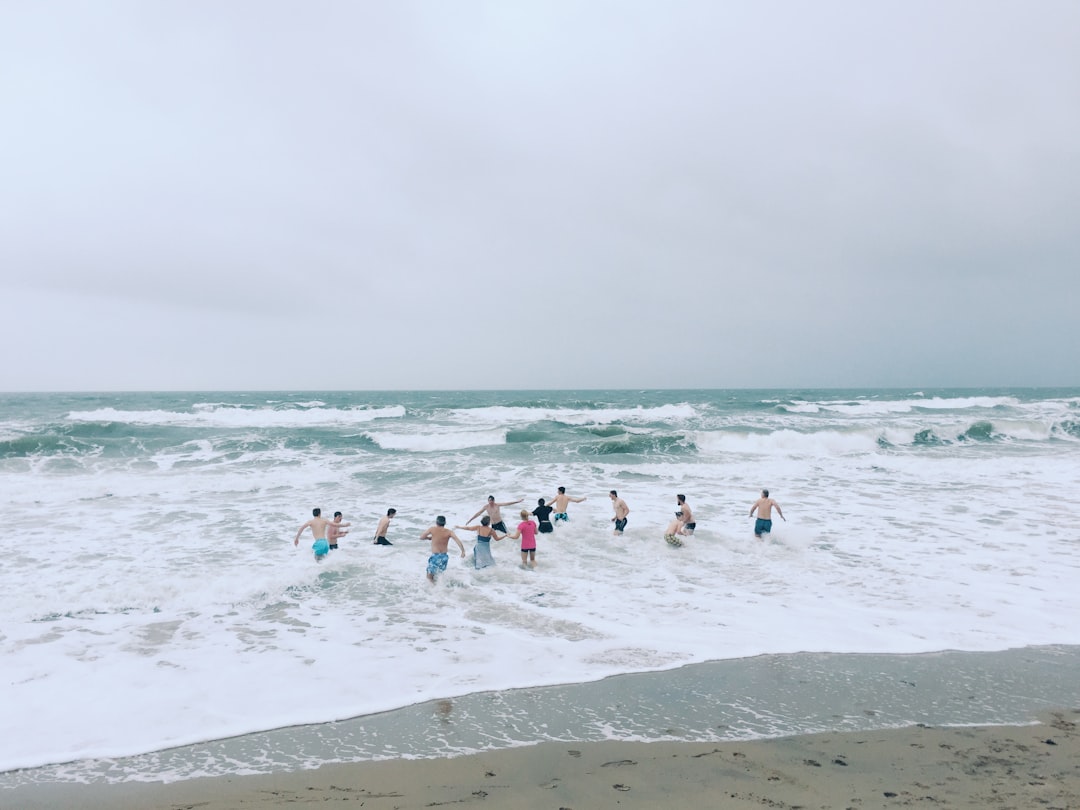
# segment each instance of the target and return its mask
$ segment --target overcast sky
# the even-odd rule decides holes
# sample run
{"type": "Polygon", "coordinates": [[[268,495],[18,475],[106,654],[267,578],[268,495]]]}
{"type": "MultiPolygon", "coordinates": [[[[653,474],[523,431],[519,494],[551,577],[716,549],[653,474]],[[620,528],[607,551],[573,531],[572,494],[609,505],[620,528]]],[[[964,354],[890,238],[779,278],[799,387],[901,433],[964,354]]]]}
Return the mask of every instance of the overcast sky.
{"type": "Polygon", "coordinates": [[[0,5],[0,390],[575,388],[1080,385],[1080,2],[918,2],[537,1],[51,2],[11,0],[0,5]]]}

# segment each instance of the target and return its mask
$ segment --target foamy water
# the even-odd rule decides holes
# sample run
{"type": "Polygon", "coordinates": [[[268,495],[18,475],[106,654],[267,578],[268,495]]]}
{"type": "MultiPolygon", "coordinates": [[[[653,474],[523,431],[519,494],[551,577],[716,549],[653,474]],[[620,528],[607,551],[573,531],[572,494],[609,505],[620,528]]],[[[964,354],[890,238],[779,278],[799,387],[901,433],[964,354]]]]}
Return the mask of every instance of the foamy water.
{"type": "Polygon", "coordinates": [[[1080,392],[773,392],[619,392],[22,396],[0,398],[0,502],[10,530],[0,568],[0,642],[6,683],[0,770],[136,754],[244,733],[359,716],[429,700],[516,687],[593,681],[612,674],[668,669],[695,662],[799,651],[904,653],[1080,643],[1080,486],[1080,392]],[[561,484],[588,501],[570,506],[571,524],[539,539],[538,571],[521,571],[513,540],[495,544],[496,567],[479,571],[457,557],[434,588],[423,579],[428,546],[417,538],[439,513],[461,524],[491,495],[532,506],[561,484]],[[291,540],[314,506],[343,511],[353,530],[325,563],[313,562],[308,534],[296,550],[291,540]],[[686,493],[700,530],[679,550],[660,539],[678,493],[686,493]],[[768,542],[755,541],[747,512],[764,485],[785,509],[768,542]],[[613,539],[608,491],[614,487],[632,508],[627,534],[613,539]],[[388,548],[369,545],[376,521],[390,505],[398,509],[388,548]]]}

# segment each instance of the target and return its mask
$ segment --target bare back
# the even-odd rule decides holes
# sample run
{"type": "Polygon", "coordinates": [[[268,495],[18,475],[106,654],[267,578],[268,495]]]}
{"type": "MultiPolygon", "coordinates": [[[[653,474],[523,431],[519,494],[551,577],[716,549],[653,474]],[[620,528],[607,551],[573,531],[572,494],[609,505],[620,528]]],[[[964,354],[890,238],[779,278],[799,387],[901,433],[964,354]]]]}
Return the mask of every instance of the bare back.
{"type": "Polygon", "coordinates": [[[436,554],[447,552],[449,540],[453,535],[452,530],[446,527],[437,525],[429,528],[422,537],[422,539],[430,539],[431,543],[431,551],[436,554]]]}
{"type": "Polygon", "coordinates": [[[758,518],[765,520],[771,520],[772,514],[772,509],[775,507],[779,508],[777,503],[771,498],[761,497],[754,505],[754,509],[751,510],[751,515],[756,509],[758,518]]]}

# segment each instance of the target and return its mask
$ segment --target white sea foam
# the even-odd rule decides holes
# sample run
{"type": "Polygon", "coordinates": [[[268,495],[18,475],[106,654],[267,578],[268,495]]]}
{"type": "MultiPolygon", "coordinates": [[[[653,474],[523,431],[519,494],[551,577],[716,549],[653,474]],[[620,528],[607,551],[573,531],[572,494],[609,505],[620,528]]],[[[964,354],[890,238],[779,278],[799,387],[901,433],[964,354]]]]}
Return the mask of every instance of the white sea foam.
{"type": "Polygon", "coordinates": [[[507,434],[505,430],[498,429],[459,431],[433,428],[423,433],[416,432],[407,433],[373,432],[365,434],[381,448],[389,450],[402,450],[412,452],[431,452],[472,448],[505,444],[507,434]]]}
{"type": "MultiPolygon", "coordinates": [[[[72,423],[117,421],[216,428],[142,454],[16,455],[0,461],[5,518],[25,531],[8,540],[0,565],[0,649],[7,683],[0,769],[134,753],[257,730],[363,715],[431,699],[524,685],[593,680],[619,672],[676,667],[687,662],[797,651],[914,652],[947,649],[992,650],[1039,643],[1080,643],[1080,467],[1077,442],[1056,440],[1047,429],[1076,403],[994,404],[993,430],[1012,439],[920,447],[914,437],[925,429],[950,441],[985,415],[953,396],[954,409],[862,417],[843,414],[796,416],[765,409],[713,413],[705,404],[597,409],[553,408],[454,408],[416,414],[416,405],[356,408],[316,405],[341,425],[342,448],[301,439],[302,421],[292,442],[264,441],[258,450],[222,450],[260,432],[234,415],[253,412],[262,427],[277,428],[273,414],[303,420],[310,411],[236,408],[225,401],[188,415],[175,408],[72,410],[72,423]],[[462,524],[492,492],[501,500],[547,498],[559,484],[587,501],[570,506],[571,523],[540,539],[539,570],[521,571],[513,540],[495,544],[496,568],[476,572],[457,556],[434,588],[423,579],[428,546],[418,538],[438,513],[462,524]],[[652,435],[689,438],[664,454],[582,454],[578,447],[597,438],[587,427],[628,421],[635,440],[652,435]],[[313,506],[344,511],[352,531],[324,564],[313,562],[308,533],[295,548],[292,539],[313,506]],[[675,492],[687,494],[700,528],[681,550],[670,549],[660,537],[675,508],[675,492]],[[766,485],[785,511],[766,543],[754,540],[748,508],[766,485]],[[506,444],[507,424],[560,423],[544,440],[506,444]],[[626,536],[611,536],[611,488],[631,505],[626,536]],[[370,421],[375,413],[394,421],[362,429],[378,450],[353,452],[353,420],[370,421]],[[369,544],[377,519],[390,505],[398,509],[387,548],[369,544]]],[[[519,505],[502,509],[512,527],[519,505]]]]}
{"type": "Polygon", "coordinates": [[[696,408],[687,404],[670,404],[656,407],[579,409],[552,407],[517,407],[495,406],[453,410],[451,415],[453,419],[474,424],[525,424],[543,421],[557,422],[568,425],[608,425],[616,422],[637,423],[683,420],[690,419],[697,415],[696,408]]]}

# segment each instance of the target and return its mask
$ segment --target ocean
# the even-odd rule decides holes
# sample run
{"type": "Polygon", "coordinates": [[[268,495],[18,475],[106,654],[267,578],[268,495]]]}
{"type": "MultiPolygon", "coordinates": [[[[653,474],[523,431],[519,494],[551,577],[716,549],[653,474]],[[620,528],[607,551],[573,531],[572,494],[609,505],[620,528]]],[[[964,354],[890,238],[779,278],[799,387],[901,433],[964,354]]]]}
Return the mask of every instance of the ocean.
{"type": "MultiPolygon", "coordinates": [[[[992,722],[1076,696],[1080,635],[1080,389],[868,390],[136,393],[0,394],[0,502],[6,534],[0,559],[0,653],[3,676],[0,788],[47,780],[175,779],[392,756],[440,756],[549,739],[697,739],[779,735],[866,722],[905,723],[944,712],[949,722],[992,722]],[[496,566],[480,570],[455,555],[434,586],[424,578],[429,545],[418,537],[441,513],[451,526],[464,523],[491,496],[532,508],[560,486],[585,502],[570,504],[570,521],[538,539],[537,570],[523,570],[514,540],[493,544],[496,566]],[[343,513],[351,531],[325,562],[314,561],[309,532],[295,548],[292,540],[314,507],[343,513]],[[685,494],[699,528],[682,548],[670,548],[661,536],[676,508],[676,494],[685,494]],[[784,509],[770,536],[756,541],[748,511],[764,486],[784,509]],[[921,676],[881,678],[879,656],[901,655],[921,676]],[[612,488],[631,509],[625,535],[612,536],[612,488]],[[816,700],[793,704],[778,683],[809,682],[816,700]],[[377,521],[393,506],[388,548],[371,544],[377,521]],[[629,677],[656,700],[626,697],[621,679],[629,677]],[[660,699],[676,683],[695,699],[660,699]],[[915,700],[901,686],[918,682],[927,689],[915,700]],[[994,655],[952,660],[944,650],[994,655]],[[890,709],[872,709],[864,688],[890,709]],[[726,686],[709,693],[720,671],[726,686]],[[935,676],[918,669],[939,661],[935,676]]],[[[520,505],[502,509],[511,527],[520,505]]],[[[475,536],[458,531],[470,554],[475,536]]]]}

